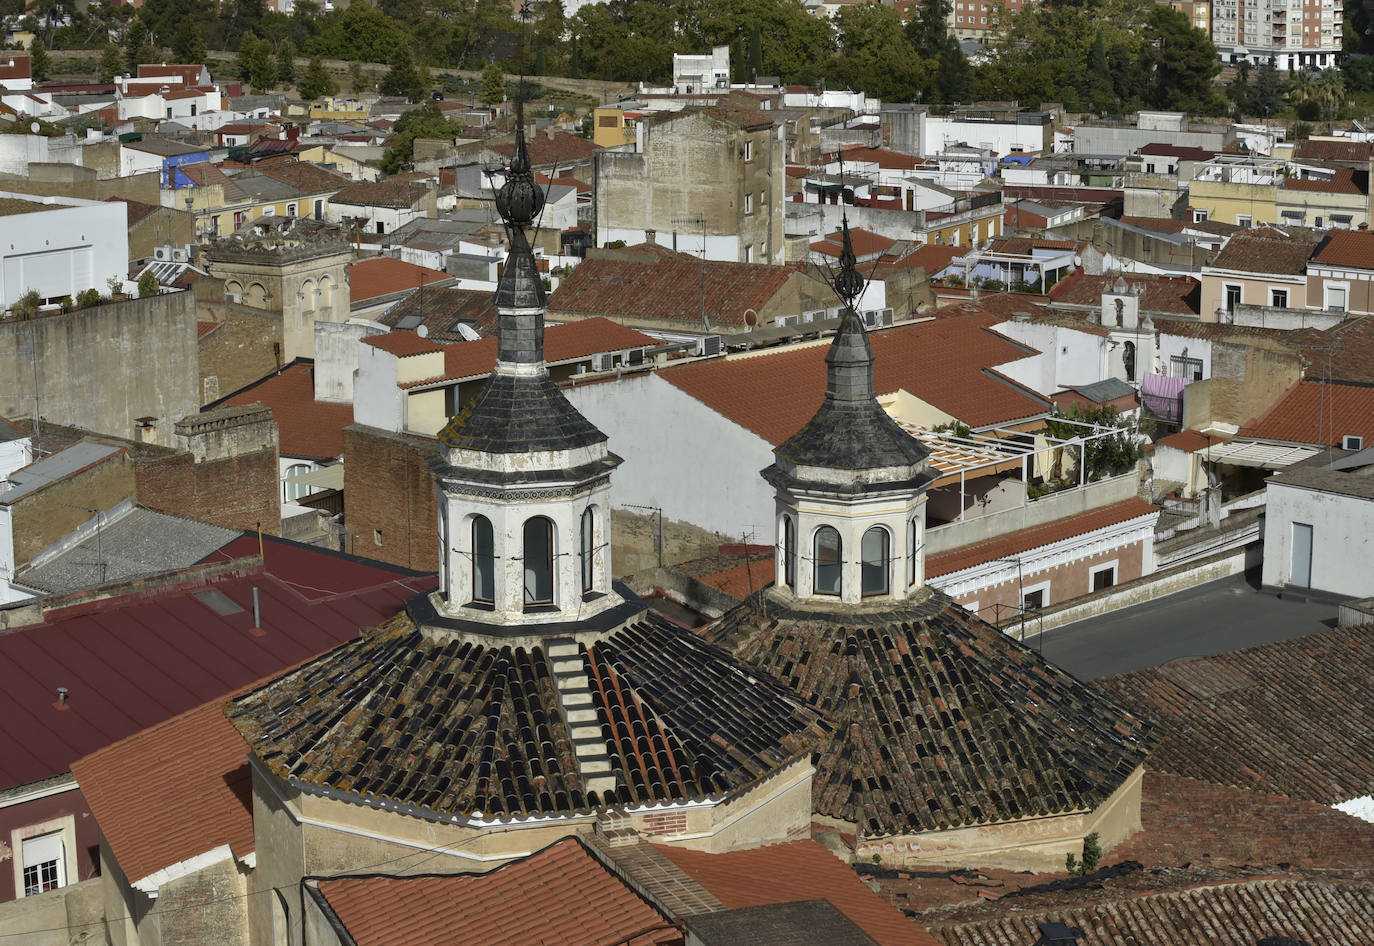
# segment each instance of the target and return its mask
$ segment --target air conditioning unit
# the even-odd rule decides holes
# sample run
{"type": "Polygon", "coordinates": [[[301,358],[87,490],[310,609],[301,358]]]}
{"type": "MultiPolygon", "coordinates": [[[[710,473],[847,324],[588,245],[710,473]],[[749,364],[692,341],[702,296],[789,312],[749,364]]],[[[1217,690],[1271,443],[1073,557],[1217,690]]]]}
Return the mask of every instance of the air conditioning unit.
{"type": "Polygon", "coordinates": [[[885,327],[892,326],[895,322],[895,313],[893,307],[886,307],[878,311],[879,317],[879,325],[885,327]]]}
{"type": "Polygon", "coordinates": [[[825,311],[824,318],[832,319],[836,319],[840,318],[844,311],[844,307],[838,306],[830,307],[825,311]]]}
{"type": "Polygon", "coordinates": [[[775,325],[784,327],[789,326],[794,326],[798,324],[802,316],[796,315],[785,315],[776,317],[774,321],[775,325]]]}
{"type": "Polygon", "coordinates": [[[696,354],[700,356],[714,356],[720,354],[723,346],[721,336],[717,335],[709,335],[697,339],[696,354]]]}
{"type": "Polygon", "coordinates": [[[609,371],[613,369],[614,365],[613,355],[609,353],[598,353],[591,356],[592,371],[609,371]]]}
{"type": "Polygon", "coordinates": [[[172,257],[173,261],[182,263],[189,262],[189,252],[183,248],[175,248],[172,252],[172,257]]]}
{"type": "Polygon", "coordinates": [[[1363,449],[1363,440],[1362,436],[1350,435],[1345,435],[1342,439],[1342,448],[1346,450],[1358,451],[1363,449]]]}
{"type": "Polygon", "coordinates": [[[827,316],[827,309],[814,310],[804,311],[801,316],[800,322],[806,323],[825,320],[827,316]]]}
{"type": "Polygon", "coordinates": [[[644,362],[645,349],[639,348],[628,350],[628,356],[625,362],[632,366],[642,365],[644,362]]]}
{"type": "Polygon", "coordinates": [[[155,248],[154,258],[159,261],[170,261],[170,251],[168,247],[161,246],[155,248]]]}

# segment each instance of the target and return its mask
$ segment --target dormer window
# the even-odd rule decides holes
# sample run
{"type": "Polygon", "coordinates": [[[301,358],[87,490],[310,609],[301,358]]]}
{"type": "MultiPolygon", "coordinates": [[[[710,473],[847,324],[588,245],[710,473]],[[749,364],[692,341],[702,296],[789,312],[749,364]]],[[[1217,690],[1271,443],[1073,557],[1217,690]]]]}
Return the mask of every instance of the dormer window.
{"type": "Polygon", "coordinates": [[[842,540],[839,533],[834,527],[822,526],[816,531],[814,539],[814,589],[816,594],[838,596],[842,594],[843,568],[842,540]]]}

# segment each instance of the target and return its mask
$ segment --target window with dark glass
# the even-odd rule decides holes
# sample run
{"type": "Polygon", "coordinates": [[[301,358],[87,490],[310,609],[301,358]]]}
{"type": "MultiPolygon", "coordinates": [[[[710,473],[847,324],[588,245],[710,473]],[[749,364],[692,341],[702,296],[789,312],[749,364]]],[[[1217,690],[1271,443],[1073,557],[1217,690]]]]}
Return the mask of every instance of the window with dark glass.
{"type": "Polygon", "coordinates": [[[794,520],[789,516],[783,519],[783,566],[784,582],[789,589],[795,591],[796,587],[796,570],[797,562],[795,526],[794,520]]]}
{"type": "Polygon", "coordinates": [[[524,605],[550,605],[554,602],[553,579],[553,523],[545,517],[535,517],[525,523],[523,529],[524,605]]]}
{"type": "Polygon", "coordinates": [[[472,601],[479,603],[494,604],[495,566],[493,526],[487,518],[477,515],[472,521],[471,529],[472,549],[472,601]]]}
{"type": "Polygon", "coordinates": [[[581,587],[584,594],[592,592],[594,581],[594,530],[593,511],[589,508],[584,511],[581,520],[580,545],[581,587]]]}
{"type": "Polygon", "coordinates": [[[873,527],[866,531],[861,540],[861,592],[863,596],[887,594],[890,590],[889,568],[890,564],[890,542],[888,532],[880,527],[873,527]]]}
{"type": "Polygon", "coordinates": [[[841,595],[842,575],[843,567],[841,538],[837,530],[829,526],[823,526],[815,533],[814,544],[814,590],[816,594],[831,595],[841,595]]]}
{"type": "Polygon", "coordinates": [[[906,563],[907,582],[908,588],[917,582],[917,550],[918,522],[916,518],[912,518],[908,523],[906,563]]]}

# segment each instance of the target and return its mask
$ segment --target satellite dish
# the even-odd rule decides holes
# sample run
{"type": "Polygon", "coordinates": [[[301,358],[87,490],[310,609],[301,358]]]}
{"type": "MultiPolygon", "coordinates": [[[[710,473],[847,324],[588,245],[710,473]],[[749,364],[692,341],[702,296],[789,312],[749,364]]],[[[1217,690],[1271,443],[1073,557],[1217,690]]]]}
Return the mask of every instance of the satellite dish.
{"type": "Polygon", "coordinates": [[[30,129],[33,134],[38,134],[40,130],[40,125],[38,121],[33,121],[30,126],[30,129]]]}
{"type": "Polygon", "coordinates": [[[421,338],[428,338],[429,332],[427,325],[421,324],[415,330],[417,336],[421,338]]]}
{"type": "Polygon", "coordinates": [[[753,308],[745,309],[744,316],[744,321],[750,328],[757,326],[758,322],[757,312],[753,308]]]}

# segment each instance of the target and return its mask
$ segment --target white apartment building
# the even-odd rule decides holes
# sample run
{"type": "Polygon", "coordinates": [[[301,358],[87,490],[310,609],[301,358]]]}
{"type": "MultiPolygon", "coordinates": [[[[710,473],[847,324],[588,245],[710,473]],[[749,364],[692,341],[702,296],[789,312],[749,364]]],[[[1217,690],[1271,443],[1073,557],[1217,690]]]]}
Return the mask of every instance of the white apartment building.
{"type": "Polygon", "coordinates": [[[1342,7],[1336,0],[1215,0],[1212,13],[1212,38],[1225,62],[1235,63],[1245,59],[1258,66],[1272,59],[1279,70],[1292,71],[1297,69],[1334,67],[1341,47],[1342,7]]]}

